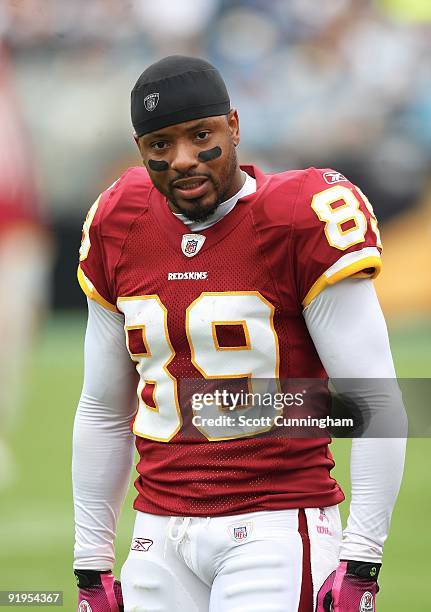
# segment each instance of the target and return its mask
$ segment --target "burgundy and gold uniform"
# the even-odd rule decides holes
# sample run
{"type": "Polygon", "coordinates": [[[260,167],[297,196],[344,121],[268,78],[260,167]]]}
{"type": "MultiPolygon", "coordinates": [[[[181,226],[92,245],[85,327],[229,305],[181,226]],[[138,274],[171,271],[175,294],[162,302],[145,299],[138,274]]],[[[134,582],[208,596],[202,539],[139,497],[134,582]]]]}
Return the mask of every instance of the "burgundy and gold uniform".
{"type": "Polygon", "coordinates": [[[233,210],[213,226],[199,233],[206,239],[192,258],[182,251],[183,236],[191,231],[170,211],[165,197],[154,187],[144,168],[131,168],[95,202],[85,221],[78,277],[85,293],[108,309],[124,314],[126,345],[141,377],[138,387],[138,411],[133,424],[139,454],[136,509],[155,514],[198,516],[233,514],[261,510],[331,506],[343,500],[342,490],[330,475],[334,463],[328,447],[329,438],[281,438],[261,435],[263,430],[248,431],[247,437],[217,439],[217,435],[202,428],[192,436],[183,434],[190,431],[191,405],[182,394],[182,382],[191,379],[325,379],[326,375],[304,321],[302,311],[324,287],[351,275],[375,276],[380,268],[380,243],[373,209],[363,194],[343,176],[332,170],[307,169],[266,176],[254,166],[242,168],[258,182],[256,192],[239,200],[233,210]]]}

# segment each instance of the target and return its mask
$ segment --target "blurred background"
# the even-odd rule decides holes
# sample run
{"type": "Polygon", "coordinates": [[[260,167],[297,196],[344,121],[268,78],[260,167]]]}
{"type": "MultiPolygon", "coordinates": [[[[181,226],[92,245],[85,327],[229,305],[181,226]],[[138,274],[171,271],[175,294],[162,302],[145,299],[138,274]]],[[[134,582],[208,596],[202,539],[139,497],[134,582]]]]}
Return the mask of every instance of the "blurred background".
{"type": "MultiPolygon", "coordinates": [[[[129,166],[141,163],[133,140],[129,114],[130,89],[149,63],[173,53],[199,55],[216,64],[226,80],[233,106],[239,109],[242,137],[239,153],[242,163],[255,162],[268,172],[311,166],[334,167],[360,186],[370,199],[379,218],[385,250],[383,271],[376,284],[388,322],[398,375],[406,377],[431,377],[431,6],[430,0],[63,0],[0,0],[0,589],[64,589],[66,610],[74,610],[75,598],[72,564],[73,523],[69,469],[72,424],[82,378],[82,347],[85,328],[85,300],[74,280],[83,219],[94,199],[129,166]]],[[[410,441],[406,475],[386,552],[379,611],[429,610],[426,568],[430,541],[426,517],[431,500],[427,471],[431,445],[426,439],[410,441]]],[[[118,548],[119,568],[127,553],[133,516],[130,493],[121,522],[118,548]]],[[[348,490],[348,442],[334,442],[338,478],[348,490]]]]}

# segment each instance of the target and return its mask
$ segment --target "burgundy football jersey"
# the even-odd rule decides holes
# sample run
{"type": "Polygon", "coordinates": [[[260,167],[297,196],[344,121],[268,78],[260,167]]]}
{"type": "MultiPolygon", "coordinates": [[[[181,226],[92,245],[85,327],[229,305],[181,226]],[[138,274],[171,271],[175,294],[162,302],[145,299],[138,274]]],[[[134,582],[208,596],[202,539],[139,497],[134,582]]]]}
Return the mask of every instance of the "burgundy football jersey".
{"type": "MultiPolygon", "coordinates": [[[[304,321],[302,311],[325,286],[352,275],[375,276],[380,269],[380,243],[374,214],[366,197],[342,175],[332,170],[306,169],[267,176],[254,166],[242,168],[257,180],[257,191],[239,200],[233,210],[216,224],[192,237],[190,229],[171,213],[165,198],[154,188],[144,168],[130,168],[91,208],[84,225],[79,278],[84,292],[105,307],[125,315],[125,343],[141,377],[137,390],[138,410],[133,425],[139,457],[135,509],[156,514],[207,516],[265,510],[334,505],[343,500],[343,492],[329,473],[334,465],[327,437],[294,437],[273,431],[277,428],[253,426],[242,432],[197,424],[191,392],[213,390],[220,380],[251,390],[255,381],[309,379],[326,380],[326,375],[304,321]]],[[[218,407],[218,414],[226,414],[225,406],[218,407]]],[[[251,408],[242,406],[244,414],[251,408]]]]}

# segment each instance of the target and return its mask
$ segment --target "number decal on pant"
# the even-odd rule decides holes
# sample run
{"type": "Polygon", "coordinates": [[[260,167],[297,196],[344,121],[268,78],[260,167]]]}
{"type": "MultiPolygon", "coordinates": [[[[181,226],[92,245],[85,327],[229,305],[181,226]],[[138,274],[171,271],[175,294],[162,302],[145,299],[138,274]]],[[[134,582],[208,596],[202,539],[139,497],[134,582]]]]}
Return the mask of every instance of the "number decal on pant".
{"type": "MultiPolygon", "coordinates": [[[[279,375],[279,352],[278,341],[273,324],[274,308],[258,291],[243,292],[215,292],[202,293],[186,310],[186,333],[190,346],[193,364],[206,379],[217,378],[248,378],[250,391],[254,388],[254,379],[277,379],[279,375]],[[217,325],[226,326],[233,324],[242,326],[246,340],[244,346],[220,347],[214,331],[217,325]]],[[[169,336],[167,325],[167,311],[157,295],[118,299],[118,306],[125,316],[125,327],[128,349],[140,376],[140,380],[137,392],[139,403],[134,429],[137,435],[154,440],[167,442],[173,438],[181,427],[182,421],[177,392],[177,382],[167,369],[175,354],[169,336]]],[[[252,428],[243,432],[242,436],[256,435],[266,430],[259,428],[252,428]]],[[[213,432],[200,429],[209,440],[219,439],[213,432]]]]}
{"type": "MultiPolygon", "coordinates": [[[[334,247],[341,250],[345,250],[354,245],[365,241],[365,236],[367,229],[367,220],[360,208],[361,204],[360,201],[352,190],[342,185],[336,185],[314,195],[311,204],[311,206],[321,221],[325,222],[325,234],[329,244],[334,247]],[[331,206],[340,200],[345,203],[335,208],[331,206]],[[349,227],[342,227],[348,223],[349,227]]],[[[371,226],[376,235],[378,241],[378,245],[381,246],[376,219],[371,205],[362,193],[358,192],[363,196],[364,202],[371,215],[371,226]]]]}

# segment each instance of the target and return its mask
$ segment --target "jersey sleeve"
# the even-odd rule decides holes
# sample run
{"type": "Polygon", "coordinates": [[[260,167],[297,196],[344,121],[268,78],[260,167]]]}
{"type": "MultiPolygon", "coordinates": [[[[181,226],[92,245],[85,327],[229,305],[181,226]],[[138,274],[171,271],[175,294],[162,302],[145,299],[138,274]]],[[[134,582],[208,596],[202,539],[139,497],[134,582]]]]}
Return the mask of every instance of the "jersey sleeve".
{"type": "Polygon", "coordinates": [[[78,281],[82,289],[87,296],[109,310],[117,313],[118,311],[115,305],[116,301],[109,277],[109,272],[106,265],[106,260],[101,232],[104,207],[109,196],[105,191],[99,196],[90,209],[87,215],[83,226],[81,247],[79,252],[78,281]]]}
{"type": "Polygon", "coordinates": [[[381,253],[382,247],[376,219],[371,204],[361,190],[338,172],[330,169],[309,168],[306,172],[296,203],[293,224],[294,248],[294,266],[299,299],[304,307],[308,306],[312,301],[327,285],[331,285],[347,277],[376,277],[381,269],[381,253]]]}

